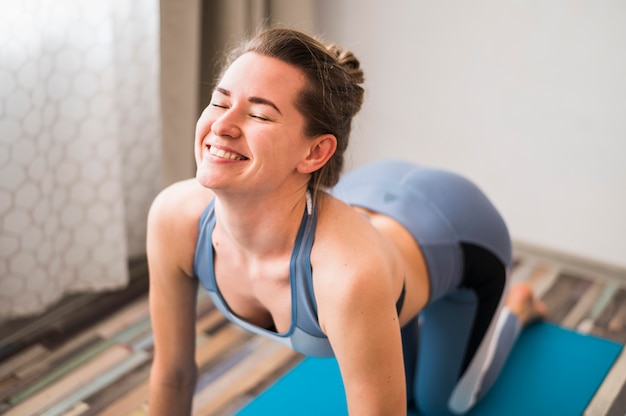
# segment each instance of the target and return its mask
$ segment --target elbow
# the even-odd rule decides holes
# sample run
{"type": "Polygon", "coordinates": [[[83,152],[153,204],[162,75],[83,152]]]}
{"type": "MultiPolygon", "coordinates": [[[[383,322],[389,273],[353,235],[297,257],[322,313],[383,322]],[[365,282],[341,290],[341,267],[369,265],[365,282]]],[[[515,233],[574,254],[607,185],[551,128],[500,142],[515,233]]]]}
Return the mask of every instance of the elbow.
{"type": "Polygon", "coordinates": [[[155,361],[152,366],[150,379],[152,385],[171,390],[183,392],[193,390],[196,384],[198,371],[197,366],[193,363],[183,367],[166,368],[155,361]]]}
{"type": "Polygon", "coordinates": [[[357,400],[347,397],[348,411],[348,415],[373,415],[406,416],[408,407],[406,396],[397,395],[392,393],[386,397],[380,397],[377,399],[373,397],[362,397],[357,400]]]}

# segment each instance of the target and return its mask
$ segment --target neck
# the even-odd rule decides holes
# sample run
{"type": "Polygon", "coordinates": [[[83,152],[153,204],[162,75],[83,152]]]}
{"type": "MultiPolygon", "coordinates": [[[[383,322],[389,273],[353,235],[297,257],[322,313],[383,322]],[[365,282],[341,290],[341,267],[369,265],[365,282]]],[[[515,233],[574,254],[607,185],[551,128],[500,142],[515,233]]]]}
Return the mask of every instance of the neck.
{"type": "Polygon", "coordinates": [[[291,191],[280,191],[273,195],[233,195],[217,192],[216,205],[216,213],[217,221],[214,239],[227,239],[234,243],[242,252],[252,256],[265,256],[274,254],[278,255],[291,252],[302,218],[305,209],[307,209],[306,187],[291,191]]]}

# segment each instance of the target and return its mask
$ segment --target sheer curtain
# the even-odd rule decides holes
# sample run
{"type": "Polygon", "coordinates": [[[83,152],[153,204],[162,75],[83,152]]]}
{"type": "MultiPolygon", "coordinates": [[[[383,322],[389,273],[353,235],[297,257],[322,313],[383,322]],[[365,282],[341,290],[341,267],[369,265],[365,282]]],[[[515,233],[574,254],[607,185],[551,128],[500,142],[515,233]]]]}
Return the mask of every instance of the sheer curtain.
{"type": "Polygon", "coordinates": [[[128,260],[145,253],[145,220],[148,208],[159,187],[161,135],[159,108],[159,0],[104,0],[87,2],[80,0],[0,0],[0,320],[42,312],[68,292],[107,290],[122,287],[128,282],[128,260]]]}

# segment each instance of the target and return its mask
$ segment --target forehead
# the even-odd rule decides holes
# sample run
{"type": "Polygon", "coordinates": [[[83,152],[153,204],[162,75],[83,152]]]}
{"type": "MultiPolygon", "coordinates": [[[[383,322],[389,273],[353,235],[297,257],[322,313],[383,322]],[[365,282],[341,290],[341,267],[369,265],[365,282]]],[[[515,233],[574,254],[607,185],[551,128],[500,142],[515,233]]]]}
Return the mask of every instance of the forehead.
{"type": "Polygon", "coordinates": [[[299,68],[275,58],[269,57],[252,52],[248,52],[236,59],[225,72],[218,85],[230,91],[234,94],[241,94],[251,96],[262,96],[276,99],[280,98],[292,100],[305,85],[305,76],[299,68]]]}

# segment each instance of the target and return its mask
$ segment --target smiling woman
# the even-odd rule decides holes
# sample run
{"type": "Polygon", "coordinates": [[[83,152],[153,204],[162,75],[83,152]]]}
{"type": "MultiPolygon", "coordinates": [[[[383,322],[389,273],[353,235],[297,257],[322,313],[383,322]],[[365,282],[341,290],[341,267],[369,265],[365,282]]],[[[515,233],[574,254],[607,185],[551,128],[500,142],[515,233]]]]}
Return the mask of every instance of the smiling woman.
{"type": "Polygon", "coordinates": [[[523,324],[546,312],[526,286],[515,286],[503,308],[507,277],[511,267],[511,245],[506,225],[486,196],[471,182],[455,174],[398,161],[385,161],[363,167],[339,179],[353,118],[363,101],[363,75],[357,58],[333,44],[328,46],[298,31],[276,28],[263,31],[232,54],[217,82],[211,101],[198,120],[195,139],[196,177],[167,188],[155,199],[149,216],[148,253],[150,272],[150,305],[155,345],[149,409],[152,415],[189,414],[195,382],[195,298],[199,282],[206,289],[216,307],[236,324],[309,355],[337,357],[351,414],[406,414],[408,405],[417,407],[427,415],[466,411],[491,387],[523,324]]]}
{"type": "Polygon", "coordinates": [[[212,96],[211,102],[202,114],[197,124],[196,135],[197,180],[204,186],[214,190],[220,187],[219,180],[233,178],[233,171],[237,170],[237,179],[245,186],[265,184],[268,192],[282,191],[284,187],[277,186],[273,181],[287,181],[297,187],[306,188],[310,173],[319,166],[302,166],[298,169],[296,165],[299,161],[297,155],[303,155],[318,144],[329,158],[332,154],[335,140],[329,135],[312,138],[304,137],[305,119],[295,106],[298,92],[304,88],[305,83],[301,72],[296,68],[280,60],[250,51],[232,63],[220,80],[212,96]],[[286,148],[289,152],[277,152],[276,148],[286,148]]]}

